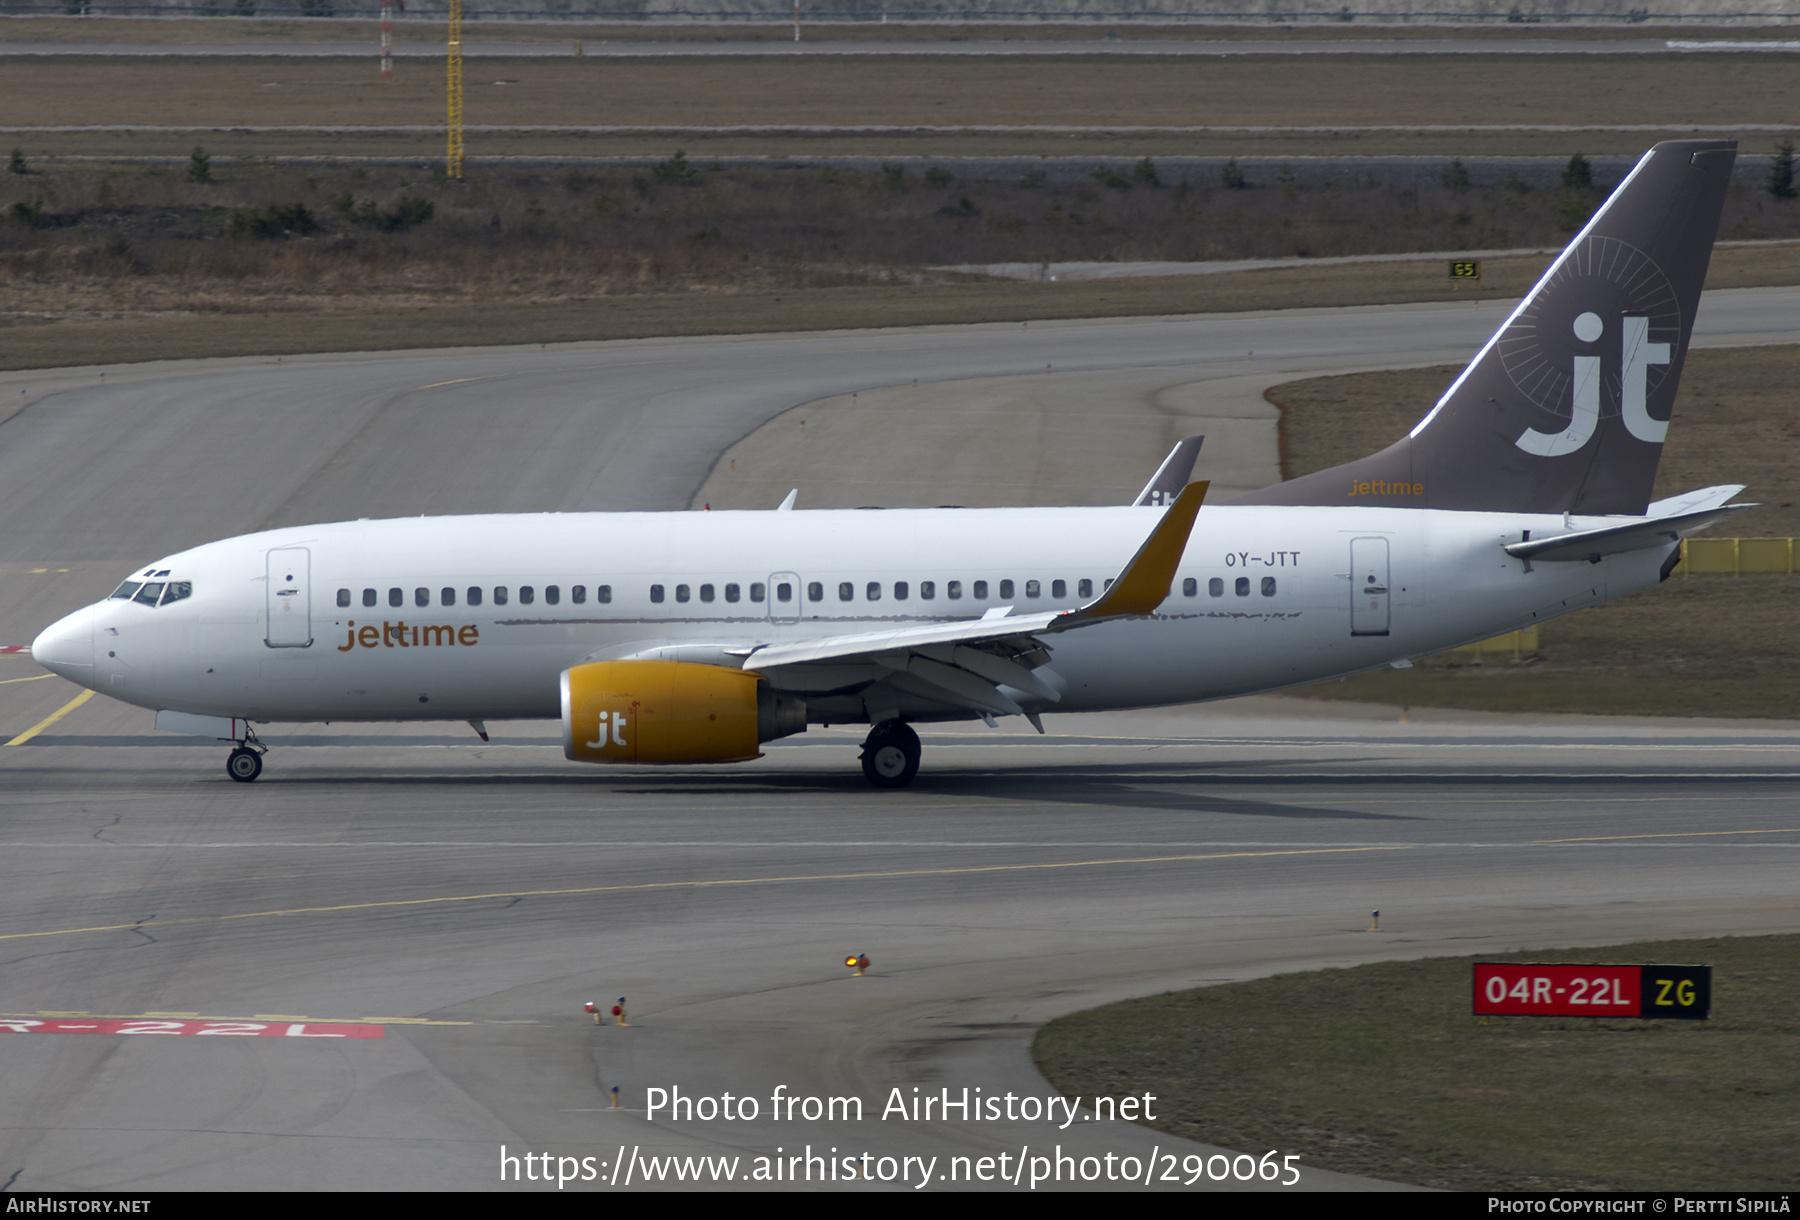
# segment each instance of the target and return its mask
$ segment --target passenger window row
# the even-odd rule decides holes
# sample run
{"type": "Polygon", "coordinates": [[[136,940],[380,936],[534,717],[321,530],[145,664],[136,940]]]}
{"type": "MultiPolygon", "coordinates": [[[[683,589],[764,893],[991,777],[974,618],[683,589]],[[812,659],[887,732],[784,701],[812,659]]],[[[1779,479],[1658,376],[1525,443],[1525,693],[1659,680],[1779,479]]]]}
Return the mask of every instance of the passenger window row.
{"type": "MultiPolygon", "coordinates": [[[[915,586],[909,581],[895,581],[889,587],[878,581],[870,581],[862,587],[862,598],[871,602],[883,600],[885,587],[896,601],[909,600],[915,593],[920,600],[935,600],[941,591],[937,581],[921,581],[915,586]]],[[[990,581],[977,580],[967,583],[967,595],[976,600],[990,600],[990,581]]],[[[841,602],[853,602],[859,593],[856,582],[845,581],[836,583],[836,599],[841,602]]],[[[816,603],[826,601],[827,591],[826,582],[814,581],[806,585],[805,600],[816,603]]],[[[958,580],[943,582],[942,593],[948,600],[961,600],[965,595],[965,583],[958,580]]],[[[788,582],[775,582],[774,600],[780,603],[793,602],[796,591],[788,582]]],[[[674,602],[687,603],[695,599],[696,587],[678,583],[673,590],[674,602]]],[[[716,600],[719,588],[709,583],[697,586],[698,601],[709,604],[716,600]]],[[[734,604],[742,599],[742,587],[733,582],[723,585],[723,601],[734,604]]],[[[1015,597],[1017,587],[1012,579],[997,581],[999,599],[1008,600],[1015,597]]],[[[749,601],[759,603],[765,601],[769,590],[761,582],[748,585],[749,601]]],[[[651,584],[649,601],[660,604],[668,598],[669,590],[664,584],[651,584]]],[[[1051,596],[1057,600],[1068,597],[1068,580],[1050,581],[1051,596]]],[[[1035,580],[1023,582],[1025,597],[1035,599],[1042,596],[1042,582],[1035,580]]],[[[1076,584],[1079,598],[1092,598],[1094,581],[1082,578],[1076,584]]]]}
{"type": "MultiPolygon", "coordinates": [[[[732,605],[744,600],[746,588],[737,583],[678,585],[673,588],[674,602],[684,604],[695,600],[708,605],[720,599],[732,605]]],[[[126,581],[113,596],[154,605],[159,594],[163,604],[191,595],[190,582],[171,582],[167,586],[126,581]]],[[[885,587],[894,601],[937,599],[939,591],[938,581],[896,581],[885,587]]],[[[543,605],[560,606],[566,593],[569,605],[587,604],[588,587],[548,585],[541,589],[543,605]]],[[[460,595],[465,606],[482,606],[490,591],[481,586],[468,586],[460,595]]],[[[411,604],[422,609],[434,605],[433,589],[417,586],[411,590],[411,604]]],[[[458,604],[459,590],[451,586],[436,590],[435,605],[451,608],[458,604]]],[[[977,601],[990,600],[990,582],[976,579],[967,585],[968,596],[977,601]]],[[[860,589],[864,601],[883,601],[884,582],[870,580],[860,589]]],[[[388,587],[385,602],[391,608],[404,608],[409,600],[404,587],[388,587]]],[[[855,582],[845,581],[836,584],[837,601],[854,602],[859,592],[855,582]]],[[[964,581],[943,581],[942,594],[949,601],[965,597],[964,581]]],[[[806,585],[806,600],[815,603],[826,601],[826,583],[815,581],[806,585]]],[[[1049,596],[1054,600],[1066,600],[1070,582],[1058,578],[1049,582],[1049,596]]],[[[518,605],[534,605],[540,590],[528,585],[516,588],[518,605]]],[[[773,599],[782,604],[794,600],[794,589],[788,582],[776,582],[773,599]]],[[[1085,578],[1075,581],[1076,597],[1084,601],[1094,597],[1094,580],[1085,578]]],[[[1019,587],[1010,579],[997,581],[997,597],[1003,601],[1013,599],[1019,587]]],[[[748,602],[764,603],[769,589],[760,581],[747,586],[748,602]]],[[[492,605],[507,606],[514,593],[506,586],[491,587],[492,605]]],[[[376,608],[382,600],[378,588],[363,588],[360,599],[362,607],[376,608]]],[[[1043,581],[1022,581],[1024,598],[1037,599],[1044,595],[1043,581]]],[[[651,603],[662,604],[667,600],[668,586],[653,583],[648,591],[651,603]]],[[[594,603],[611,604],[612,586],[600,584],[593,589],[594,603]]],[[[1237,577],[1232,591],[1239,597],[1251,596],[1251,577],[1237,577]]],[[[1264,576],[1259,584],[1262,597],[1274,597],[1277,591],[1276,577],[1264,576]]],[[[1208,581],[1207,593],[1216,599],[1225,595],[1225,581],[1215,576],[1208,581]]],[[[1183,597],[1198,597],[1198,580],[1186,577],[1180,586],[1183,597]]],[[[341,608],[352,607],[352,589],[337,589],[336,605],[341,608]]],[[[1102,583],[1102,591],[1113,583],[1109,578],[1102,583]]]]}
{"type": "MultiPolygon", "coordinates": [[[[1274,597],[1277,593],[1277,579],[1272,576],[1265,576],[1260,579],[1260,594],[1265,597],[1274,597]]],[[[1248,597],[1251,593],[1251,577],[1236,577],[1234,583],[1233,591],[1237,597],[1248,597]]],[[[1208,580],[1208,593],[1210,597],[1219,598],[1225,596],[1225,583],[1222,578],[1214,577],[1208,580]]],[[[1193,578],[1187,578],[1182,583],[1182,594],[1187,597],[1194,597],[1198,595],[1198,581],[1193,578]]]]}
{"type": "MultiPolygon", "coordinates": [[[[480,586],[469,586],[460,593],[464,604],[470,606],[482,606],[489,591],[480,586]]],[[[411,592],[411,605],[422,608],[434,605],[433,591],[430,587],[415,587],[411,592]]],[[[444,608],[458,605],[459,591],[454,587],[442,587],[436,591],[436,604],[444,608]]],[[[386,592],[387,606],[403,609],[408,603],[407,589],[391,586],[386,592]]],[[[543,604],[554,606],[562,604],[565,591],[560,585],[549,585],[542,589],[543,604]]],[[[516,593],[519,605],[536,604],[539,591],[535,586],[518,586],[516,593]]],[[[580,605],[588,602],[588,588],[577,584],[566,589],[569,604],[580,605]]],[[[495,586],[491,588],[492,605],[499,606],[508,605],[513,593],[507,586],[495,586]]],[[[361,606],[378,607],[381,599],[377,588],[364,588],[361,592],[361,606]]],[[[612,599],[612,587],[608,585],[594,586],[593,598],[596,603],[609,604],[612,599]]],[[[352,589],[339,587],[336,598],[337,607],[344,608],[352,607],[352,589]]]]}

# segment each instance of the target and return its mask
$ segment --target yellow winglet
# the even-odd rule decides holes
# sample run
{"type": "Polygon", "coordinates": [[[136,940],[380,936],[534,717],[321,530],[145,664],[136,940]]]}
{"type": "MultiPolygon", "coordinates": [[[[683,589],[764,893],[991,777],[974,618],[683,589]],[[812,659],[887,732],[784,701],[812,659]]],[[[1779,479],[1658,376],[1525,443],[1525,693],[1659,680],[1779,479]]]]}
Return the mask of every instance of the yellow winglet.
{"type": "Polygon", "coordinates": [[[1209,485],[1206,480],[1188,484],[1119,576],[1099,599],[1062,617],[1066,619],[1088,619],[1152,614],[1169,595],[1174,576],[1209,485]]]}

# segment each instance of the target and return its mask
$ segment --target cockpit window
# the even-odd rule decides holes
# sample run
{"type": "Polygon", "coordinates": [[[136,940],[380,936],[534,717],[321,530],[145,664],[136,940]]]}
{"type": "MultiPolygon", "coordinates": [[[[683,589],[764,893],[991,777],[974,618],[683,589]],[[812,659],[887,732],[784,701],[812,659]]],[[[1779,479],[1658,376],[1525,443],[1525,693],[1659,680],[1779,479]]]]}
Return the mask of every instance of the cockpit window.
{"type": "Polygon", "coordinates": [[[192,583],[185,581],[179,582],[169,582],[166,587],[160,604],[165,606],[177,601],[190,597],[192,593],[192,583]]]}
{"type": "Polygon", "coordinates": [[[149,582],[142,585],[132,601],[153,607],[157,605],[164,586],[162,582],[149,582]]]}
{"type": "Polygon", "coordinates": [[[110,596],[114,599],[131,599],[141,586],[142,582],[127,580],[110,596]]]}

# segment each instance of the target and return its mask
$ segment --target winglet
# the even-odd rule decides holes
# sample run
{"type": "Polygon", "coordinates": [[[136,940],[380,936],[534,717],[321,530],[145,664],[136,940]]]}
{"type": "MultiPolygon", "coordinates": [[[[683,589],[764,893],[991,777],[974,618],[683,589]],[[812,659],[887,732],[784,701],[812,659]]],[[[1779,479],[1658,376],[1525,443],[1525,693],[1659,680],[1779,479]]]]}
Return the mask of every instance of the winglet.
{"type": "Polygon", "coordinates": [[[1205,438],[1201,434],[1180,440],[1132,503],[1135,506],[1161,506],[1169,504],[1190,480],[1197,457],[1205,438]]]}
{"type": "Polygon", "coordinates": [[[796,502],[798,489],[796,488],[790,491],[777,508],[776,511],[792,511],[796,502]]]}
{"type": "Polygon", "coordinates": [[[1085,606],[1062,616],[1058,621],[1152,614],[1169,595],[1174,577],[1209,485],[1208,481],[1196,481],[1186,486],[1126,567],[1101,597],[1085,606]]]}

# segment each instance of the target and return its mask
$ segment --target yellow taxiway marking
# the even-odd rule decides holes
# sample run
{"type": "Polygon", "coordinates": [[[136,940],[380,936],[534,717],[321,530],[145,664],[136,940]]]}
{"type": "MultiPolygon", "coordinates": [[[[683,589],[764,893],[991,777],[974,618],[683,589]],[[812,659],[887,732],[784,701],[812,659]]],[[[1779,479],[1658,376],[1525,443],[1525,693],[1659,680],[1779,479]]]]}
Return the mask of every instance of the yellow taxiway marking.
{"type": "Polygon", "coordinates": [[[1529,845],[1613,841],[1643,839],[1653,839],[1740,835],[1781,834],[1800,833],[1800,828],[1785,828],[1781,829],[1675,832],[1590,837],[1527,841],[1529,845]]]}
{"type": "Polygon", "coordinates": [[[35,681],[57,676],[53,674],[42,674],[33,676],[0,680],[0,685],[23,682],[35,681]]]}
{"type": "Polygon", "coordinates": [[[1411,844],[1356,847],[1267,850],[1106,859],[1048,863],[976,866],[849,873],[659,882],[530,891],[507,891],[406,900],[389,900],[206,916],[6,934],[0,934],[0,941],[108,931],[128,931],[150,927],[165,928],[182,924],[223,922],[256,918],[396,908],[531,897],[574,896],[687,888],[729,887],[774,884],[1033,871],[1103,866],[1208,861],[1215,860],[1413,850],[1411,844]]]}
{"type": "Polygon", "coordinates": [[[24,744],[93,697],[95,691],[85,690],[41,722],[5,743],[8,747],[24,744]]]}

